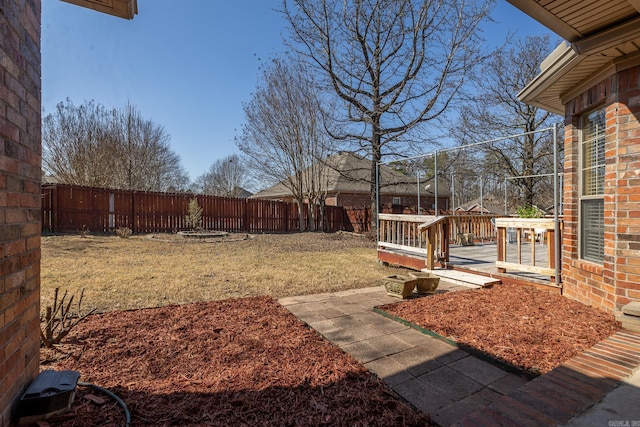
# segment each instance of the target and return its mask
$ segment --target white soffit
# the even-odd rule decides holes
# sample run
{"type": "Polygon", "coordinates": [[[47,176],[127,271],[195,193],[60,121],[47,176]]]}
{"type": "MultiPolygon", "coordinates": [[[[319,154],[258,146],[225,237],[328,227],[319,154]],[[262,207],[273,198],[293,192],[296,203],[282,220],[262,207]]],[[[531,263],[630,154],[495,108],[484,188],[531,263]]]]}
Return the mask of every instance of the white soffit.
{"type": "Polygon", "coordinates": [[[137,0],[61,0],[63,1],[111,15],[127,19],[133,19],[138,12],[137,5],[137,0]]]}
{"type": "Polygon", "coordinates": [[[608,1],[576,0],[561,1],[557,0],[507,0],[512,4],[531,16],[570,42],[561,44],[542,62],[540,74],[517,95],[522,101],[562,115],[565,101],[590,85],[596,84],[594,78],[606,78],[606,74],[621,68],[625,57],[637,54],[640,50],[640,0],[612,0],[608,1]]]}

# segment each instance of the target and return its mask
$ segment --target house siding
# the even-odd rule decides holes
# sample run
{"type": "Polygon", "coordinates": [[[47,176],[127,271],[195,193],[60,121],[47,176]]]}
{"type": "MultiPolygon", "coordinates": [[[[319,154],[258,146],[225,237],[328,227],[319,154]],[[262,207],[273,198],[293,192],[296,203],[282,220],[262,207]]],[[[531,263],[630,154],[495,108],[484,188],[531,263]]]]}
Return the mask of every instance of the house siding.
{"type": "Polygon", "coordinates": [[[636,66],[616,73],[578,96],[565,105],[565,162],[563,260],[563,292],[567,296],[610,312],[619,312],[624,305],[631,301],[640,299],[640,67],[636,66]],[[597,107],[605,107],[606,115],[605,148],[604,218],[604,260],[602,264],[596,264],[580,259],[578,238],[579,234],[578,208],[579,204],[579,120],[581,115],[597,107]]]}
{"type": "Polygon", "coordinates": [[[18,397],[39,371],[40,218],[41,124],[40,33],[41,0],[3,0],[0,15],[0,252],[0,405],[0,426],[7,426],[11,424],[18,397]]]}

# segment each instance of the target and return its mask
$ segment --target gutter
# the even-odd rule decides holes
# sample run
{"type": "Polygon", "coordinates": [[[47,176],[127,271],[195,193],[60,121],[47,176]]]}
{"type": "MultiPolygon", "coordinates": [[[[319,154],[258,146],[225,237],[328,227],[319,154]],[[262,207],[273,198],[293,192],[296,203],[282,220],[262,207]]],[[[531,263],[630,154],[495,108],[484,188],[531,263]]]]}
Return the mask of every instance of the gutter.
{"type": "Polygon", "coordinates": [[[564,115],[564,107],[561,103],[560,107],[546,103],[543,103],[537,100],[547,89],[560,80],[586,58],[581,55],[570,45],[563,41],[541,64],[541,72],[524,88],[519,92],[517,96],[521,101],[531,105],[537,106],[560,115],[564,115]]]}
{"type": "MultiPolygon", "coordinates": [[[[565,76],[576,68],[586,59],[601,54],[605,51],[630,42],[634,40],[640,39],[640,17],[636,17],[623,23],[577,40],[572,43],[563,42],[541,63],[541,72],[524,88],[518,93],[518,97],[521,101],[561,115],[564,115],[564,105],[561,99],[556,100],[560,105],[552,105],[556,103],[540,101],[541,95],[565,76]]],[[[592,70],[596,74],[600,68],[592,70]]],[[[625,56],[620,53],[620,57],[625,56]]],[[[610,59],[615,60],[615,56],[610,59]]]]}

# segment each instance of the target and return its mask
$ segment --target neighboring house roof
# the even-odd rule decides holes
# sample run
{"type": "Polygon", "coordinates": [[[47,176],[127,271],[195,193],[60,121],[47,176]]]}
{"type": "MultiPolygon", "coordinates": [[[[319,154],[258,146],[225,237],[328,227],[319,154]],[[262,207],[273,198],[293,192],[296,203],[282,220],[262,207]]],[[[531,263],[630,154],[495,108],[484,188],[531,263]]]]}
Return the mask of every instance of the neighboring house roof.
{"type": "MultiPolygon", "coordinates": [[[[352,153],[341,152],[324,160],[323,164],[328,165],[325,169],[325,181],[327,185],[327,193],[353,193],[368,194],[370,190],[371,160],[364,158],[352,153]]],[[[380,165],[381,183],[380,193],[386,195],[416,195],[419,188],[415,178],[394,170],[386,165],[380,165]]],[[[291,197],[291,191],[281,182],[255,194],[249,198],[266,198],[291,197]]],[[[421,181],[421,195],[432,194],[434,190],[433,179],[421,181]],[[429,192],[424,188],[430,184],[429,192]]],[[[450,197],[450,191],[447,183],[441,180],[438,183],[438,197],[450,197]]],[[[318,163],[311,167],[319,167],[318,163]]]]}
{"type": "Polygon", "coordinates": [[[504,214],[504,200],[499,198],[492,194],[486,194],[482,199],[479,197],[467,203],[460,206],[456,209],[462,208],[464,211],[471,212],[475,211],[480,212],[495,214],[504,214]]]}
{"type": "Polygon", "coordinates": [[[555,49],[541,65],[541,73],[518,94],[521,101],[563,115],[566,102],[613,73],[640,63],[637,58],[626,61],[620,58],[640,52],[640,5],[634,0],[611,0],[601,2],[589,0],[567,0],[562,3],[562,7],[557,7],[557,2],[540,2],[533,0],[507,0],[512,4],[562,37],[570,43],[564,42],[555,49]]]}
{"type": "Polygon", "coordinates": [[[253,193],[241,187],[238,187],[236,197],[239,198],[249,198],[253,193]]]}
{"type": "Polygon", "coordinates": [[[41,180],[41,184],[45,185],[50,184],[60,184],[64,183],[59,177],[50,175],[43,175],[41,180]]]}

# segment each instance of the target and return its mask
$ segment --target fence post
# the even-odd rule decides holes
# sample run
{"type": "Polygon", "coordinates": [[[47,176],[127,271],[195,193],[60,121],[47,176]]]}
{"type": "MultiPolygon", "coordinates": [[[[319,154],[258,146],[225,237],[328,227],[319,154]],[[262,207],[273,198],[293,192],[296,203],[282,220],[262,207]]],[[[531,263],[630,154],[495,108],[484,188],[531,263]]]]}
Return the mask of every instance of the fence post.
{"type": "Polygon", "coordinates": [[[285,232],[289,232],[290,231],[289,218],[290,217],[289,213],[290,209],[290,205],[289,203],[285,203],[284,206],[284,214],[285,232]]]}
{"type": "Polygon", "coordinates": [[[57,232],[59,227],[58,220],[59,222],[58,211],[59,202],[58,199],[58,187],[54,186],[52,189],[52,216],[51,214],[52,219],[51,222],[52,232],[57,232]]]}
{"type": "Polygon", "coordinates": [[[249,209],[249,199],[245,197],[244,202],[243,223],[243,230],[248,233],[249,231],[249,226],[248,221],[249,213],[248,215],[249,209]]]}
{"type": "Polygon", "coordinates": [[[132,233],[136,233],[136,218],[135,214],[136,210],[136,207],[135,202],[136,204],[135,195],[135,191],[131,191],[131,210],[132,208],[131,215],[131,225],[132,233]]]}

